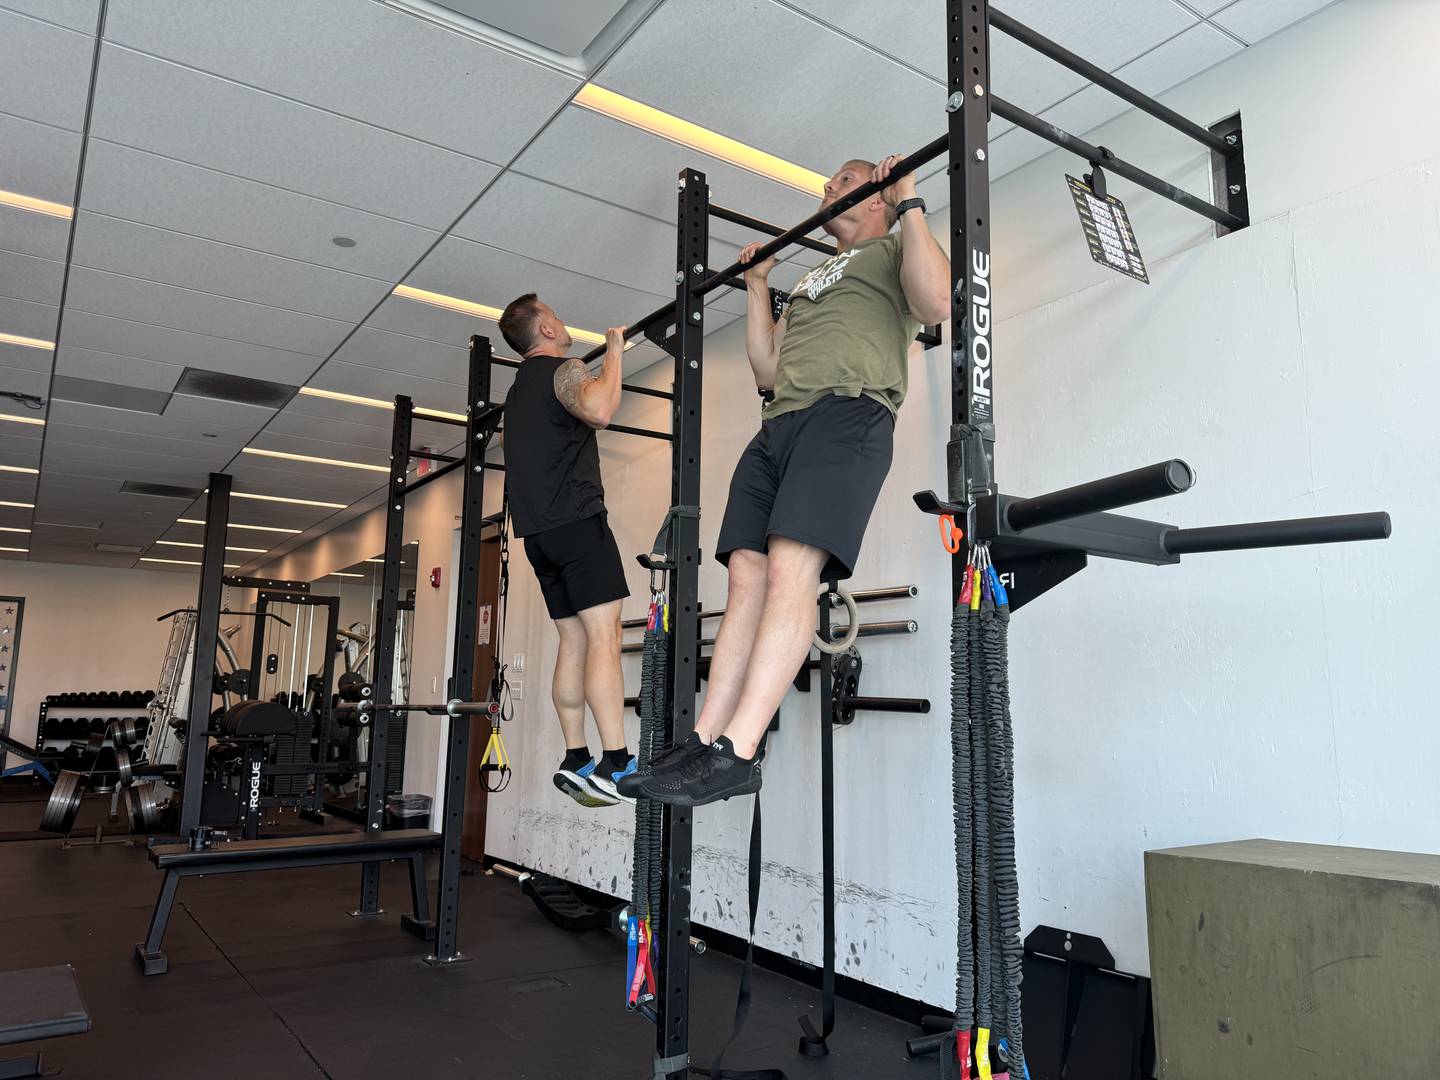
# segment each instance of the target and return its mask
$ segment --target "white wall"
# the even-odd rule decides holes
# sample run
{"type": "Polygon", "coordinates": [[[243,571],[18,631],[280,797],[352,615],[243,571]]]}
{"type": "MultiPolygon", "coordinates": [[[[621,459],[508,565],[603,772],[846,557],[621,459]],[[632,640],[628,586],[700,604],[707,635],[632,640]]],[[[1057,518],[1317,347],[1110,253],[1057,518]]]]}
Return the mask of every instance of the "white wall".
{"type": "MultiPolygon", "coordinates": [[[[998,474],[1006,491],[1029,495],[1176,455],[1200,473],[1196,491],[1151,512],[1187,525],[1389,508],[1397,533],[1387,544],[1198,556],[1169,569],[1100,562],[1015,617],[1012,641],[1022,918],[1104,936],[1124,970],[1147,971],[1141,860],[1145,848],[1253,836],[1440,851],[1440,792],[1432,777],[1440,736],[1423,679],[1435,647],[1426,619],[1439,599],[1424,540],[1435,529],[1440,457],[1427,409],[1440,387],[1430,318],[1440,243],[1440,126],[1415,122],[1440,110],[1428,44],[1440,39],[1440,6],[1406,0],[1348,0],[1169,93],[1167,102],[1206,121],[1244,110],[1254,227],[1216,242],[1184,212],[1116,181],[1112,189],[1129,203],[1155,281],[1148,287],[1110,277],[1089,261],[1062,177],[1082,164],[1057,152],[996,183],[992,194],[997,301],[998,474]]],[[[872,715],[837,733],[839,953],[845,974],[941,1005],[951,1004],[955,915],[947,720],[948,568],[930,521],[913,510],[911,491],[943,487],[949,375],[939,351],[912,365],[912,389],[897,430],[895,464],[871,526],[853,585],[920,584],[916,601],[867,610],[868,618],[916,616],[921,634],[864,643],[867,693],[930,696],[937,709],[930,716],[872,715]]],[[[527,652],[526,699],[507,735],[520,772],[515,788],[491,801],[491,851],[602,889],[627,890],[629,815],[580,811],[548,786],[562,744],[544,690],[554,646],[531,578],[517,554],[510,652],[527,652]]],[[[770,753],[762,946],[819,961],[817,702],[792,693],[770,753]]],[[[758,424],[739,323],[707,340],[703,547],[712,552],[732,463],[758,424]]],[[[742,933],[747,806],[736,801],[697,812],[694,910],[697,921],[742,933]]],[[[668,453],[647,445],[607,465],[607,488],[623,553],[645,548],[668,499],[668,453]]],[[[1090,137],[1205,194],[1209,164],[1153,121],[1130,114],[1090,137]]],[[[708,560],[701,575],[704,603],[724,603],[723,571],[708,560]]]]}
{"type": "Polygon", "coordinates": [[[11,714],[10,737],[29,745],[34,739],[40,703],[46,695],[68,691],[153,689],[159,676],[171,623],[158,623],[157,617],[173,609],[195,605],[198,589],[198,574],[8,560],[0,564],[0,596],[22,596],[26,600],[18,671],[11,714]]]}

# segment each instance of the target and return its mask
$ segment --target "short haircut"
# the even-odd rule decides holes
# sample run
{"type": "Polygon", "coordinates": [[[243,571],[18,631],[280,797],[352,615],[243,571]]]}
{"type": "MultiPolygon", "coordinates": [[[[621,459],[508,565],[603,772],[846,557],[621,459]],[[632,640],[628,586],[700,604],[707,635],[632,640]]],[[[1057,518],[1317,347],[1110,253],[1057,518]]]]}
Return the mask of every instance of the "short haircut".
{"type": "Polygon", "coordinates": [[[536,324],[541,312],[537,295],[533,292],[522,295],[509,303],[499,321],[499,327],[502,335],[511,348],[523,357],[535,345],[536,324]]]}
{"type": "MultiPolygon", "coordinates": [[[[853,158],[842,164],[841,169],[853,166],[857,167],[864,171],[867,176],[873,173],[878,164],[867,159],[853,158]]],[[[893,208],[887,204],[885,208],[885,217],[887,228],[893,228],[899,219],[893,208]]]]}

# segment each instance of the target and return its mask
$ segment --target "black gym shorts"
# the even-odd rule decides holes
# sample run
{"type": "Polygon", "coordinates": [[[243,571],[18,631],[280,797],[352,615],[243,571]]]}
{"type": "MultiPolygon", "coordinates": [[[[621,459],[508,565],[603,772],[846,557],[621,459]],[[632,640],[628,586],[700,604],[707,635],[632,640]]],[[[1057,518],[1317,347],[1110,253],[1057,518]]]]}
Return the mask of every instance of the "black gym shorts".
{"type": "Polygon", "coordinates": [[[556,620],[575,616],[581,611],[630,596],[616,540],[609,527],[606,514],[600,514],[524,537],[525,552],[536,574],[550,617],[556,620]]]}
{"type": "Polygon", "coordinates": [[[805,408],[766,420],[738,460],[717,544],[717,558],[724,564],[737,548],[765,553],[771,536],[783,536],[824,550],[831,554],[821,579],[847,579],[852,575],[868,522],[892,461],[894,418],[885,406],[866,396],[848,397],[830,394],[805,408]]]}

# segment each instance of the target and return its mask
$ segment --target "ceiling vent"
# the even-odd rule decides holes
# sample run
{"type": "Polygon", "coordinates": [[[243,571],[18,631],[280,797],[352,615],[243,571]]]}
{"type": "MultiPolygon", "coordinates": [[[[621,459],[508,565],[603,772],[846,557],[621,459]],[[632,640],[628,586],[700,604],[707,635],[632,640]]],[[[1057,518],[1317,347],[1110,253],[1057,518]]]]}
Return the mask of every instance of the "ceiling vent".
{"type": "Polygon", "coordinates": [[[293,398],[299,388],[294,386],[230,374],[190,368],[186,368],[173,390],[174,394],[229,402],[272,409],[280,409],[293,398]]]}
{"type": "Polygon", "coordinates": [[[135,481],[125,481],[119,490],[123,493],[181,499],[193,501],[205,493],[202,487],[187,487],[135,481]]]}
{"type": "Polygon", "coordinates": [[[91,544],[92,551],[133,555],[138,555],[144,550],[143,546],[106,543],[91,544]]]}

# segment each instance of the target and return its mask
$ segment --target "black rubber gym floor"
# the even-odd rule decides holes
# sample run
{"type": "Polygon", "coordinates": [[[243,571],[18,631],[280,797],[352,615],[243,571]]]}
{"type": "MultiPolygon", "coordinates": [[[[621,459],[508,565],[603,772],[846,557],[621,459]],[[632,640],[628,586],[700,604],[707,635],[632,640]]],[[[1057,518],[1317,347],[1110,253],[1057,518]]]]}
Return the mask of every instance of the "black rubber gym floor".
{"type": "MultiPolygon", "coordinates": [[[[118,843],[62,847],[58,840],[0,843],[0,970],[72,963],[93,1023],[89,1034],[0,1049],[0,1061],[34,1047],[67,1077],[256,1078],[482,1077],[533,1080],[649,1080],[654,1028],[623,1008],[624,946],[605,932],[573,935],[548,924],[512,880],[476,872],[462,880],[461,942],[472,961],[439,970],[421,963],[422,944],[397,925],[409,898],[405,870],[398,863],[383,870],[383,917],[352,919],[360,869],[349,866],[184,880],[166,941],[170,973],[146,979],[132,963],[134,943],[143,938],[160,879],[141,847],[118,843]]],[[[781,1066],[793,1078],[934,1076],[935,1062],[907,1062],[902,1042],[915,1028],[842,1000],[828,1059],[804,1059],[796,1053],[799,1014],[819,1023],[815,991],[771,972],[757,971],[751,1018],[725,1064],[739,1068],[781,1066]]],[[[714,952],[693,959],[692,1059],[704,1066],[729,1033],[740,964],[714,952]]],[[[0,799],[0,831],[32,829],[40,804],[0,799]]]]}

